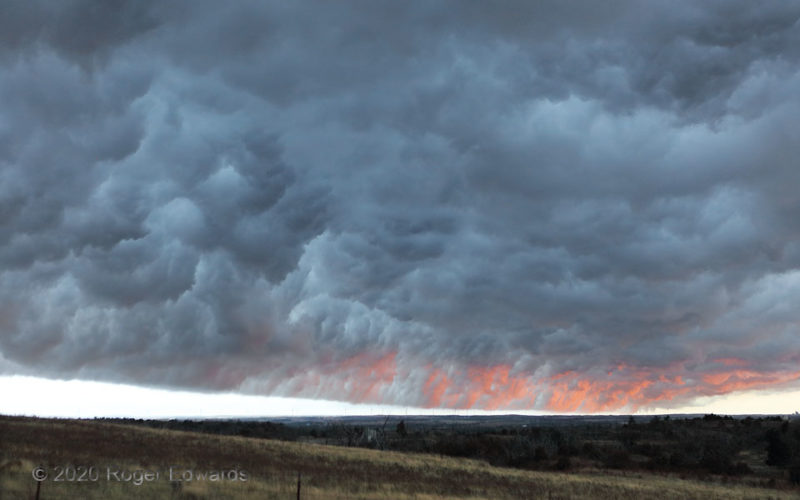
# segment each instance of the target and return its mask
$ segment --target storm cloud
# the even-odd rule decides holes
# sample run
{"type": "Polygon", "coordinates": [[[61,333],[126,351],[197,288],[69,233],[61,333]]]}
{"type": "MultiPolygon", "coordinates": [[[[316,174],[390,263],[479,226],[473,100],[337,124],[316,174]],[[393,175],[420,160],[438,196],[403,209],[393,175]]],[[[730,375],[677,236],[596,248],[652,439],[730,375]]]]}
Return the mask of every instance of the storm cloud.
{"type": "Polygon", "coordinates": [[[607,2],[402,2],[3,2],[0,13],[0,371],[183,388],[435,407],[603,411],[683,404],[703,395],[798,386],[800,370],[800,6],[798,1],[619,1],[607,2]]]}

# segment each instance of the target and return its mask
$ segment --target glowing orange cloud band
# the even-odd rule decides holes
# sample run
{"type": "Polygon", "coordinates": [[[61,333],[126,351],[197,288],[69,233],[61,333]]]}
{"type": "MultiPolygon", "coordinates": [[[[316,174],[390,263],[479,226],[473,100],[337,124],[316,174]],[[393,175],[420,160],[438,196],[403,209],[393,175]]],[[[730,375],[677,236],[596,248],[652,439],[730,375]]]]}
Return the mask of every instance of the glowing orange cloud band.
{"type": "Polygon", "coordinates": [[[772,388],[800,380],[800,371],[766,371],[747,367],[747,361],[735,359],[719,359],[710,361],[704,373],[695,373],[679,364],[660,370],[631,367],[622,363],[602,373],[581,373],[574,370],[548,375],[516,373],[510,365],[456,367],[437,367],[429,364],[415,369],[400,366],[396,352],[380,355],[362,354],[338,361],[331,361],[307,370],[297,370],[290,376],[289,391],[293,396],[320,397],[335,395],[337,399],[360,403],[404,404],[431,408],[438,407],[458,409],[513,410],[531,409],[568,413],[573,412],[590,413],[638,410],[649,407],[663,407],[680,402],[688,402],[697,397],[720,395],[742,390],[772,388]]]}

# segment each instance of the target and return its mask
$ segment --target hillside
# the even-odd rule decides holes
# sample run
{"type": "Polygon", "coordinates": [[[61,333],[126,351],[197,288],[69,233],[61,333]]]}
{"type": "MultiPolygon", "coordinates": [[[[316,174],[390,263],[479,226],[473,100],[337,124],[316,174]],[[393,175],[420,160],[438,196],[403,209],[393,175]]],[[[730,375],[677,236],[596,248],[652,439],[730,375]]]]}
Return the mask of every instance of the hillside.
{"type": "Polygon", "coordinates": [[[308,499],[444,499],[457,498],[514,499],[525,498],[616,499],[661,498],[701,499],[800,498],[795,490],[773,490],[644,474],[564,473],[521,470],[490,466],[485,462],[432,455],[395,452],[156,429],[95,421],[57,420],[10,417],[0,417],[0,489],[3,499],[31,498],[37,488],[31,472],[40,465],[48,476],[41,484],[41,499],[186,498],[230,499],[253,498],[296,498],[298,472],[302,473],[301,496],[308,499]]]}

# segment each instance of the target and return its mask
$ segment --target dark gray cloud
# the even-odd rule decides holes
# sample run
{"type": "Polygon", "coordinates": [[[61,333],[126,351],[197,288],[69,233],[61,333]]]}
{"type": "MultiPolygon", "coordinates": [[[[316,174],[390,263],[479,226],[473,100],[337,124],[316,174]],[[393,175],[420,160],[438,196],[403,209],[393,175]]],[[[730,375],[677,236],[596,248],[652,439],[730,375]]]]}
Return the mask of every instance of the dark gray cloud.
{"type": "Polygon", "coordinates": [[[796,383],[800,264],[800,171],[796,166],[800,109],[800,2],[514,2],[498,7],[440,1],[387,5],[356,1],[343,3],[77,2],[5,2],[0,17],[0,357],[1,370],[159,385],[393,403],[591,411],[684,403],[695,396],[796,383]]]}

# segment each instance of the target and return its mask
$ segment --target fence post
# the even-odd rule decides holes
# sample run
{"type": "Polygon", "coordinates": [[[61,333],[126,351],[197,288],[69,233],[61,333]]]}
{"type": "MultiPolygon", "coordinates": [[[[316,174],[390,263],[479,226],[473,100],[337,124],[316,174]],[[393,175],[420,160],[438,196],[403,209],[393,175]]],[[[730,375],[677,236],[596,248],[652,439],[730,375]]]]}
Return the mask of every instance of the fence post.
{"type": "Polygon", "coordinates": [[[300,500],[301,496],[301,473],[302,472],[298,471],[297,482],[297,494],[296,496],[297,500],[300,500]]]}

